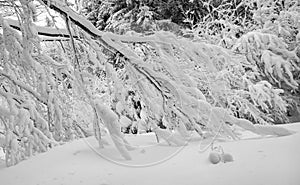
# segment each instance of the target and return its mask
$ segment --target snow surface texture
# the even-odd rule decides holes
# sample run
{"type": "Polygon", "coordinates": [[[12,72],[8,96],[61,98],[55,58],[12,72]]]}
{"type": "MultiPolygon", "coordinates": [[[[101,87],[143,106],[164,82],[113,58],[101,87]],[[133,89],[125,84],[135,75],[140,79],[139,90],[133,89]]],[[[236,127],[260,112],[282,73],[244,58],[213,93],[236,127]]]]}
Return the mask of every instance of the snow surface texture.
{"type": "Polygon", "coordinates": [[[242,136],[242,140],[230,142],[217,141],[213,145],[222,147],[226,153],[230,153],[235,158],[233,162],[213,164],[209,162],[208,157],[211,150],[207,147],[210,142],[209,140],[201,140],[196,133],[187,146],[181,147],[170,146],[166,143],[156,144],[155,134],[131,135],[126,136],[129,142],[136,146],[136,150],[129,152],[132,156],[133,160],[127,161],[122,158],[107,135],[110,145],[100,149],[96,140],[92,137],[85,139],[75,141],[55,148],[46,153],[39,154],[15,166],[6,168],[3,161],[0,168],[0,174],[1,184],[10,185],[33,185],[40,184],[44,185],[79,184],[99,185],[140,184],[158,185],[162,184],[183,185],[199,184],[222,185],[226,184],[235,185],[253,185],[264,184],[281,185],[285,184],[292,185],[300,185],[299,167],[300,161],[300,123],[296,124],[284,125],[283,127],[296,131],[296,134],[283,137],[268,137],[264,138],[249,132],[243,132],[242,136]],[[102,158],[101,156],[106,157],[122,164],[126,162],[127,165],[118,165],[102,158]],[[156,164],[152,165],[146,166],[146,164],[156,164]],[[163,159],[169,159],[164,162],[163,159]]]}

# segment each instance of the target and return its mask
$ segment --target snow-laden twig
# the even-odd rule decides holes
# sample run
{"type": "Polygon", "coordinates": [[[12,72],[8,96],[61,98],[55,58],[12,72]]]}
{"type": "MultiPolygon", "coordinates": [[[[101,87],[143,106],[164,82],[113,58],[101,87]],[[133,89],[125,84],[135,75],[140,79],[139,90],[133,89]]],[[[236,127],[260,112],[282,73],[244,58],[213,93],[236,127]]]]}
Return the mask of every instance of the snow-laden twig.
{"type": "Polygon", "coordinates": [[[35,91],[29,86],[22,82],[18,80],[14,77],[13,76],[8,74],[2,70],[0,70],[0,75],[4,76],[5,77],[21,88],[25,90],[35,97],[37,100],[46,105],[47,105],[47,101],[35,91]]]}
{"type": "Polygon", "coordinates": [[[88,33],[94,36],[101,37],[103,33],[104,32],[99,31],[94,25],[85,18],[77,13],[69,7],[62,1],[56,0],[40,0],[40,2],[42,2],[46,5],[47,5],[52,9],[65,16],[69,17],[72,22],[73,22],[82,29],[88,33]]]}

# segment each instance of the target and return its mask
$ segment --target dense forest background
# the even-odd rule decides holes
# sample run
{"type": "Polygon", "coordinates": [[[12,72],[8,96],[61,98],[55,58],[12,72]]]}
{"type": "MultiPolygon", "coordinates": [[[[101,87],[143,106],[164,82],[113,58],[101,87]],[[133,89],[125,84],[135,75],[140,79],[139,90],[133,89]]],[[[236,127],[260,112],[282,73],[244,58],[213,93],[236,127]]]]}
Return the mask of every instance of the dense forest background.
{"type": "Polygon", "coordinates": [[[288,131],[277,129],[271,125],[296,122],[300,120],[299,108],[300,78],[300,5],[298,0],[266,0],[262,1],[248,0],[227,0],[223,1],[213,0],[126,0],[89,1],[81,0],[71,2],[54,0],[49,0],[0,1],[0,127],[0,143],[5,152],[7,166],[13,165],[37,153],[46,151],[54,146],[79,138],[95,135],[99,142],[99,146],[104,147],[100,136],[108,130],[117,148],[125,159],[130,159],[130,145],[120,131],[132,133],[154,131],[158,137],[166,140],[172,144],[181,145],[183,140],[188,137],[189,131],[194,130],[202,137],[217,134],[225,135],[232,139],[238,138],[233,129],[235,125],[262,135],[286,135],[288,131]],[[181,138],[169,137],[173,130],[178,131],[181,138]]]}

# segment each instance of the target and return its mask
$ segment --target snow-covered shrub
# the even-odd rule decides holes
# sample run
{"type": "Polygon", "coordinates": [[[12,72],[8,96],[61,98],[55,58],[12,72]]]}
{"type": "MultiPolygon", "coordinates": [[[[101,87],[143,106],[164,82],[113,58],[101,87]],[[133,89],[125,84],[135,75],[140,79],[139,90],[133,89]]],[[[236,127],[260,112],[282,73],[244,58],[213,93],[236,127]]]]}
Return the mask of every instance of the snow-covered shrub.
{"type": "Polygon", "coordinates": [[[278,87],[287,86],[286,88],[294,89],[298,89],[298,82],[294,78],[293,74],[300,69],[299,65],[300,59],[296,55],[295,51],[289,51],[286,44],[279,38],[275,35],[265,33],[257,32],[249,32],[241,37],[235,45],[233,49],[234,51],[245,54],[252,68],[257,75],[259,79],[266,79],[273,84],[276,84],[278,87]]]}
{"type": "MultiPolygon", "coordinates": [[[[279,88],[284,90],[280,96],[287,102],[294,101],[287,97],[296,96],[299,92],[299,56],[297,56],[299,49],[299,38],[297,41],[297,36],[299,33],[299,11],[300,7],[299,2],[294,0],[286,1],[280,1],[266,0],[262,1],[224,1],[216,6],[212,0],[205,5],[212,8],[207,11],[211,12],[196,24],[198,25],[192,30],[196,39],[205,42],[214,43],[226,48],[230,48],[235,52],[245,55],[249,63],[245,64],[243,61],[244,70],[249,74],[244,76],[254,84],[260,81],[267,81],[272,85],[274,89],[279,88]]],[[[272,118],[277,122],[282,123],[286,122],[286,113],[285,109],[280,109],[272,118]]],[[[240,97],[234,97],[235,100],[240,97]]],[[[263,111],[260,107],[256,107],[263,111]]]]}
{"type": "MultiPolygon", "coordinates": [[[[226,48],[233,48],[234,51],[245,55],[250,63],[244,67],[247,72],[249,69],[254,70],[250,76],[256,75],[256,79],[250,78],[254,84],[261,80],[266,80],[276,88],[281,88],[285,92],[280,94],[285,99],[285,97],[299,93],[299,55],[300,51],[299,40],[296,39],[299,34],[299,4],[296,0],[284,1],[276,1],[270,0],[258,1],[237,1],[233,0],[219,1],[206,0],[204,1],[170,1],[166,2],[150,1],[128,1],[121,3],[116,3],[120,1],[113,1],[109,3],[90,2],[84,11],[91,13],[88,15],[94,15],[96,11],[92,11],[91,7],[97,7],[101,17],[94,17],[89,20],[96,21],[100,21],[104,27],[110,27],[115,33],[118,28],[122,28],[124,34],[126,29],[130,29],[130,25],[134,24],[139,20],[144,20],[144,18],[139,19],[137,15],[142,15],[144,10],[150,11],[149,17],[152,17],[151,30],[161,30],[158,23],[164,18],[168,18],[173,22],[185,28],[192,28],[192,30],[187,29],[178,32],[182,35],[191,36],[196,40],[204,42],[216,44],[226,48]],[[105,19],[105,15],[110,18],[105,19]],[[127,25],[125,30],[123,25],[127,25]]],[[[285,117],[284,113],[280,110],[275,112],[282,112],[274,116],[275,120],[281,117],[285,117]]],[[[135,30],[144,33],[148,30],[135,30]]],[[[292,102],[289,98],[286,102],[292,102]]],[[[287,122],[281,120],[277,122],[287,122]]]]}
{"type": "MultiPolygon", "coordinates": [[[[287,135],[291,133],[285,129],[262,125],[253,125],[249,120],[258,123],[266,123],[272,120],[272,116],[262,114],[269,113],[271,108],[279,115],[286,111],[284,102],[279,95],[281,91],[256,76],[252,62],[218,45],[200,42],[194,42],[189,39],[179,37],[169,32],[159,31],[145,37],[135,32],[127,32],[124,36],[108,32],[101,32],[85,19],[69,8],[63,2],[55,0],[49,1],[40,0],[65,16],[67,30],[58,30],[47,28],[41,28],[34,25],[32,10],[28,1],[21,1],[20,16],[23,24],[19,24],[20,32],[10,27],[7,21],[1,17],[0,22],[3,32],[0,36],[1,53],[0,74],[0,95],[4,102],[0,109],[1,122],[4,126],[6,159],[8,165],[13,165],[20,161],[37,153],[46,151],[50,148],[63,142],[90,135],[84,126],[93,123],[94,134],[102,147],[100,126],[107,128],[117,148],[125,159],[131,159],[129,152],[132,148],[122,135],[121,130],[122,124],[151,128],[157,135],[171,144],[182,146],[189,137],[189,130],[194,130],[203,136],[203,130],[216,135],[220,134],[234,139],[238,138],[230,126],[236,125],[261,135],[287,135]],[[63,31],[68,41],[54,37],[50,44],[44,43],[37,33],[60,35],[63,31]],[[85,119],[83,115],[91,115],[91,119],[85,119]],[[164,125],[165,131],[156,125],[164,125]],[[247,104],[242,102],[243,97],[247,104]]],[[[144,9],[138,12],[137,23],[143,27],[147,27],[152,15],[145,5],[144,9]]],[[[281,64],[288,76],[285,80],[292,83],[288,71],[293,66],[281,64]]],[[[280,77],[286,75],[282,73],[280,77]]]]}
{"type": "Polygon", "coordinates": [[[7,166],[14,165],[20,161],[29,157],[39,152],[45,152],[50,148],[63,142],[71,140],[77,137],[83,137],[91,135],[79,118],[80,114],[83,110],[76,110],[76,102],[82,101],[79,97],[76,90],[80,88],[74,77],[74,67],[69,56],[65,51],[72,48],[65,46],[59,52],[57,45],[41,43],[37,32],[36,27],[33,23],[32,4],[26,1],[21,1],[20,15],[22,19],[21,33],[12,28],[4,18],[0,17],[0,24],[3,31],[0,35],[0,91],[1,103],[0,105],[1,129],[4,124],[3,134],[5,135],[5,143],[4,148],[6,155],[6,162],[7,166]],[[76,85],[79,88],[75,89],[76,85]]]}
{"type": "MultiPolygon", "coordinates": [[[[294,107],[288,110],[288,115],[296,118],[299,111],[297,107],[298,102],[292,97],[297,97],[299,93],[299,83],[300,59],[298,55],[299,45],[299,39],[296,38],[299,33],[300,25],[298,20],[300,15],[299,12],[300,6],[298,2],[293,0],[284,2],[282,1],[276,1],[266,0],[258,3],[256,10],[253,10],[253,19],[256,23],[256,31],[248,30],[248,33],[247,33],[237,40],[232,49],[237,52],[245,55],[250,64],[247,68],[252,77],[251,79],[255,81],[266,80],[275,88],[279,88],[283,89],[282,98],[289,104],[288,107],[294,107]],[[294,115],[290,115],[292,111],[294,115]],[[296,106],[291,106],[295,104],[296,106]]],[[[274,117],[278,123],[287,122],[276,118],[284,117],[279,115],[274,117]]]]}
{"type": "MultiPolygon", "coordinates": [[[[194,42],[184,38],[177,39],[173,34],[166,32],[157,32],[156,34],[146,37],[140,37],[134,34],[122,36],[107,33],[104,37],[106,42],[112,42],[111,44],[120,49],[124,55],[130,59],[134,63],[127,63],[130,61],[124,61],[126,72],[128,76],[127,84],[135,89],[140,95],[142,101],[145,105],[144,109],[148,116],[149,120],[165,123],[168,128],[172,130],[177,128],[183,123],[187,129],[193,129],[200,125],[204,125],[204,127],[210,127],[209,115],[213,106],[221,107],[237,117],[249,119],[255,123],[268,124],[281,117],[283,118],[286,111],[286,104],[281,97],[282,90],[274,88],[271,84],[266,81],[258,81],[246,71],[246,67],[251,65],[247,59],[240,55],[236,55],[230,51],[214,45],[194,42]],[[204,101],[208,105],[206,109],[202,110],[204,101]],[[122,46],[120,47],[114,44],[114,42],[122,46]]],[[[233,136],[229,129],[226,129],[227,134],[233,136]]],[[[212,131],[217,128],[211,127],[212,131]]]]}

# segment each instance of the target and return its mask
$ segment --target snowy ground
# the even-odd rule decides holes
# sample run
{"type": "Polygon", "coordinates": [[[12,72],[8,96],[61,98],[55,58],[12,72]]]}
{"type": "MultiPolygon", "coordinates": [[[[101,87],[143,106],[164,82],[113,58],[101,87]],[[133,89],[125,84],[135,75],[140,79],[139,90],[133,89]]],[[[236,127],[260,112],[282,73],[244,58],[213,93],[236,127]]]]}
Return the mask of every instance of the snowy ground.
{"type": "Polygon", "coordinates": [[[221,145],[226,152],[231,153],[235,161],[227,163],[211,164],[208,160],[210,149],[200,152],[211,141],[207,140],[202,141],[196,136],[184,147],[173,147],[163,143],[157,145],[155,136],[150,134],[135,136],[127,136],[128,140],[138,147],[130,153],[134,159],[129,162],[123,161],[113,145],[107,146],[103,149],[99,149],[94,138],[90,138],[83,140],[78,140],[53,149],[46,153],[40,154],[13,167],[6,168],[3,162],[0,167],[0,181],[2,185],[76,185],[80,184],[93,185],[133,185],[137,184],[162,185],[197,185],[201,184],[212,185],[263,185],[267,184],[274,185],[300,185],[300,123],[283,126],[299,133],[290,136],[273,138],[260,138],[245,132],[243,140],[228,142],[217,142],[216,145],[221,145]]]}

